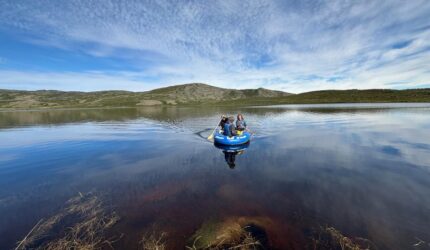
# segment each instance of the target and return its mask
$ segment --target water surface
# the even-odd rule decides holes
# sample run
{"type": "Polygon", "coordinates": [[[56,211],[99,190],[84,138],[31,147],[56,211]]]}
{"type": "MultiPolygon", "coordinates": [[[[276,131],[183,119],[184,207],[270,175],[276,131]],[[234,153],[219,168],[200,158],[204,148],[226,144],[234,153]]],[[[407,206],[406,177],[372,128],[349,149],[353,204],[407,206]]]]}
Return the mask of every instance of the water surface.
{"type": "Polygon", "coordinates": [[[430,242],[430,119],[430,104],[344,104],[339,105],[294,105],[240,108],[164,108],[64,110],[0,112],[0,249],[11,249],[40,219],[51,216],[64,206],[64,202],[80,193],[95,192],[103,195],[122,220],[108,233],[125,235],[115,243],[117,248],[136,248],[139,239],[143,233],[155,227],[167,233],[169,248],[183,249],[191,235],[207,221],[238,217],[251,218],[265,218],[271,248],[301,248],[309,243],[309,232],[318,227],[334,227],[348,237],[363,237],[380,249],[413,249],[417,241],[430,242]],[[218,121],[220,114],[232,114],[243,113],[254,135],[252,142],[241,150],[233,153],[216,147],[205,139],[218,121]]]}

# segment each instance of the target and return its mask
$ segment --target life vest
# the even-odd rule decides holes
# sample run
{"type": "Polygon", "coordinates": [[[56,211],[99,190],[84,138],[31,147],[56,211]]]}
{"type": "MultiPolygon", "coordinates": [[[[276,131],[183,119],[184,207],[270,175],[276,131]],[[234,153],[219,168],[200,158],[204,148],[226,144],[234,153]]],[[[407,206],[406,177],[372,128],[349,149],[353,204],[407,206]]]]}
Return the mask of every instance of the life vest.
{"type": "Polygon", "coordinates": [[[233,125],[229,123],[225,123],[223,129],[223,134],[226,136],[231,137],[231,133],[230,126],[233,125]]]}
{"type": "Polygon", "coordinates": [[[246,127],[247,125],[245,120],[238,120],[237,119],[236,124],[237,129],[246,129],[246,127]]]}

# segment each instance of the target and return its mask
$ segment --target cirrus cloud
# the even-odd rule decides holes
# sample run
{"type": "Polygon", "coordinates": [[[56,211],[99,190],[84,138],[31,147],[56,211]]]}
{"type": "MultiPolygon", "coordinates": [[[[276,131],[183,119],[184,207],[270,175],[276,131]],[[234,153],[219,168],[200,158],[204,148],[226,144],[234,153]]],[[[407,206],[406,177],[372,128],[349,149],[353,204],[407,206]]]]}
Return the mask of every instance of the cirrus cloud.
{"type": "Polygon", "coordinates": [[[32,80],[31,74],[38,80],[45,71],[62,83],[53,87],[64,89],[123,89],[138,90],[186,82],[205,82],[223,87],[245,88],[264,87],[294,92],[298,92],[321,89],[370,88],[410,88],[423,86],[430,83],[430,24],[428,20],[430,13],[430,2],[425,0],[401,1],[262,1],[258,0],[246,1],[227,0],[223,1],[87,1],[80,0],[63,1],[42,0],[38,1],[2,1],[0,17],[0,36],[13,36],[31,46],[54,48],[74,54],[79,53],[91,58],[115,60],[126,58],[124,63],[130,66],[130,70],[117,72],[103,68],[94,75],[89,69],[80,71],[58,70],[48,67],[41,72],[10,68],[1,71],[0,87],[17,88],[48,88],[53,81],[32,80]],[[103,74],[106,79],[97,81],[103,74]]]}

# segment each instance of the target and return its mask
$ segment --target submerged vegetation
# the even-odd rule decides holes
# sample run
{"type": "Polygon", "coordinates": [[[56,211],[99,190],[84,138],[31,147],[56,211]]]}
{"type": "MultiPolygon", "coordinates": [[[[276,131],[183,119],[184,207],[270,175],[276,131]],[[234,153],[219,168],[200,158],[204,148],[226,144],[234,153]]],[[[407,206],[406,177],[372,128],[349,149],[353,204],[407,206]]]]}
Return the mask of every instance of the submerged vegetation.
{"type": "Polygon", "coordinates": [[[268,222],[266,218],[254,218],[240,217],[238,218],[229,218],[221,222],[213,221],[209,221],[203,224],[201,228],[196,231],[194,235],[190,239],[190,243],[187,249],[264,249],[268,249],[268,240],[267,235],[262,225],[268,222]]]}
{"type": "Polygon", "coordinates": [[[82,249],[100,249],[104,246],[112,244],[116,240],[106,238],[105,235],[106,230],[112,227],[120,219],[115,212],[107,212],[102,199],[91,193],[84,195],[80,195],[67,201],[65,208],[57,214],[47,219],[40,220],[24,238],[18,244],[16,249],[46,249],[50,250],[82,249]]]}
{"type": "Polygon", "coordinates": [[[139,243],[139,248],[143,250],[163,250],[167,249],[166,242],[166,233],[162,232],[163,233],[148,232],[150,233],[145,233],[142,237],[139,243]]]}
{"type": "Polygon", "coordinates": [[[131,107],[154,106],[166,105],[170,106],[181,105],[258,105],[283,104],[328,103],[353,103],[376,102],[430,102],[430,89],[390,90],[375,89],[369,90],[329,90],[308,92],[299,94],[294,94],[278,91],[269,90],[261,88],[257,89],[248,89],[240,90],[219,88],[204,84],[185,84],[143,92],[115,91],[81,92],[69,92],[45,90],[35,91],[0,90],[0,109],[7,109],[58,108],[86,108],[109,107],[131,107]]]}
{"type": "Polygon", "coordinates": [[[347,237],[338,230],[332,227],[320,227],[319,229],[315,230],[311,245],[307,247],[310,249],[330,249],[351,250],[374,249],[378,249],[370,240],[358,237],[347,237]]]}
{"type": "MultiPolygon", "coordinates": [[[[109,212],[103,201],[93,193],[83,194],[69,200],[61,211],[47,219],[41,219],[17,245],[16,249],[42,249],[55,250],[78,249],[86,250],[99,249],[118,249],[123,235],[108,237],[108,230],[115,226],[119,220],[119,216],[113,211],[109,212]]],[[[255,249],[268,249],[277,248],[273,243],[267,230],[275,223],[267,217],[230,217],[222,220],[211,219],[205,222],[191,235],[185,248],[191,250],[203,249],[207,250],[230,249],[250,250],[255,249]]],[[[312,232],[303,248],[308,249],[334,249],[349,250],[376,249],[372,242],[366,239],[357,237],[347,237],[333,227],[321,227],[312,232]]],[[[164,250],[172,247],[168,247],[168,233],[152,228],[146,230],[136,244],[141,250],[164,250]]]]}

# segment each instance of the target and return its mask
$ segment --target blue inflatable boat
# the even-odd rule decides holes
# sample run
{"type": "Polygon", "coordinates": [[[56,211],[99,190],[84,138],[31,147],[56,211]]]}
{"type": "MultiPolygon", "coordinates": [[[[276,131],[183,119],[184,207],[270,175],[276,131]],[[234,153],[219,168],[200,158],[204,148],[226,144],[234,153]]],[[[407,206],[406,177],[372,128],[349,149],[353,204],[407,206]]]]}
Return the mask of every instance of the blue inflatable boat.
{"type": "Polygon", "coordinates": [[[225,145],[216,143],[214,144],[216,148],[220,149],[227,152],[236,152],[245,150],[249,147],[250,143],[249,140],[248,142],[244,144],[234,145],[225,145]]]}
{"type": "Polygon", "coordinates": [[[250,141],[251,137],[251,135],[249,132],[245,131],[240,135],[229,137],[224,135],[218,130],[215,135],[214,138],[214,140],[216,144],[227,145],[237,145],[244,144],[250,141]]]}

